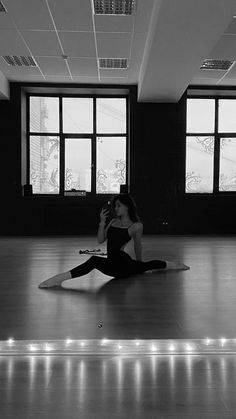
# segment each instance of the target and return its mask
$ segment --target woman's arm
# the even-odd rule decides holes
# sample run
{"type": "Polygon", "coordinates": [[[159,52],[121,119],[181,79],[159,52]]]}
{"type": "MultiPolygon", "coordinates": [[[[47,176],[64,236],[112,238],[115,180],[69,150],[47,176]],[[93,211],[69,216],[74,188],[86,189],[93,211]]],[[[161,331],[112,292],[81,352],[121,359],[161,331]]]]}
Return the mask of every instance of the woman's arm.
{"type": "Polygon", "coordinates": [[[131,234],[132,237],[134,242],[134,249],[136,257],[136,260],[141,261],[142,261],[142,245],[141,240],[143,232],[143,225],[142,223],[139,223],[135,224],[134,228],[131,234]]]}
{"type": "Polygon", "coordinates": [[[98,232],[97,233],[97,237],[98,243],[102,243],[106,241],[107,237],[107,231],[110,226],[114,220],[115,219],[112,219],[107,226],[106,228],[105,226],[105,222],[103,221],[102,220],[99,224],[98,232]]]}

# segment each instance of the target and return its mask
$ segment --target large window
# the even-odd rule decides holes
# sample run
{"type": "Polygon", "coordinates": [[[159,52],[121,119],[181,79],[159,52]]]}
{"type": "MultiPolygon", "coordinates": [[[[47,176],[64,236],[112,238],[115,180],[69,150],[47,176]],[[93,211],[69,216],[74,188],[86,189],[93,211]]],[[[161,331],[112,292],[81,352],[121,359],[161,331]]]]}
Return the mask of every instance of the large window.
{"type": "Polygon", "coordinates": [[[187,124],[186,147],[186,172],[185,193],[209,193],[232,192],[236,192],[236,99],[201,98],[189,98],[187,101],[187,124]]]}
{"type": "Polygon", "coordinates": [[[84,191],[95,194],[108,194],[119,193],[121,184],[127,184],[127,97],[76,97],[60,95],[51,96],[29,95],[28,152],[28,182],[32,184],[33,194],[58,194],[63,195],[69,191],[84,191]]]}

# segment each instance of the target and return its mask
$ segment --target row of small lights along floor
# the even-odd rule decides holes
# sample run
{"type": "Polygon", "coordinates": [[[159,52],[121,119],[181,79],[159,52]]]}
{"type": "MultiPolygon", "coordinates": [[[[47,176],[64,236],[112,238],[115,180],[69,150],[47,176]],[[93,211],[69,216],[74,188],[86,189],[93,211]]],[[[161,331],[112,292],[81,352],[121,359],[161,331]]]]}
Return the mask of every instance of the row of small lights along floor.
{"type": "Polygon", "coordinates": [[[0,355],[16,355],[31,353],[40,354],[44,353],[59,354],[107,354],[118,354],[122,353],[129,354],[168,354],[172,353],[179,354],[190,353],[195,354],[220,353],[224,352],[231,353],[236,353],[236,339],[227,339],[223,337],[219,339],[212,339],[208,338],[200,339],[180,339],[156,340],[152,339],[138,340],[114,340],[104,338],[100,340],[77,340],[68,338],[64,340],[17,340],[10,338],[5,341],[0,341],[0,355]]]}

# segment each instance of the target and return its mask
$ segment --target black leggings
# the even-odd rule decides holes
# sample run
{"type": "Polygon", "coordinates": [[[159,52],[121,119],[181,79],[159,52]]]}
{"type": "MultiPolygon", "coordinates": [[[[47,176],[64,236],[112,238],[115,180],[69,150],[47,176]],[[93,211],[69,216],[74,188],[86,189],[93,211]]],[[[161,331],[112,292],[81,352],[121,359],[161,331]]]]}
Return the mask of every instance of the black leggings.
{"type": "Polygon", "coordinates": [[[163,269],[167,266],[165,261],[153,260],[145,262],[133,260],[126,252],[120,251],[115,257],[111,258],[105,258],[98,256],[91,256],[87,261],[70,270],[72,278],[79,277],[88,273],[94,269],[97,269],[103,273],[110,276],[114,277],[123,278],[128,276],[134,274],[142,273],[148,270],[157,269],[163,269]]]}

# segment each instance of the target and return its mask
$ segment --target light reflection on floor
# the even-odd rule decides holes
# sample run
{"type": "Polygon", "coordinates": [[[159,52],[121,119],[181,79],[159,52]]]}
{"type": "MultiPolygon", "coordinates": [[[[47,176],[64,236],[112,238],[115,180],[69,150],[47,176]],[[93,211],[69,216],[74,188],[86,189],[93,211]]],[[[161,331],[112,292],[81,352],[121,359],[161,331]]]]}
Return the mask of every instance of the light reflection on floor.
{"type": "Polygon", "coordinates": [[[230,411],[230,400],[225,401],[228,393],[236,385],[236,358],[232,355],[211,355],[207,356],[193,355],[172,355],[166,356],[148,355],[146,356],[9,356],[0,357],[0,393],[1,397],[0,414],[7,417],[17,413],[17,418],[29,411],[44,414],[54,411],[62,418],[65,413],[65,409],[72,413],[69,417],[76,417],[75,413],[90,412],[113,412],[120,415],[134,411],[137,417],[148,410],[148,406],[172,414],[175,408],[184,414],[188,411],[199,406],[202,412],[213,411],[220,411],[222,415],[230,411]]]}

